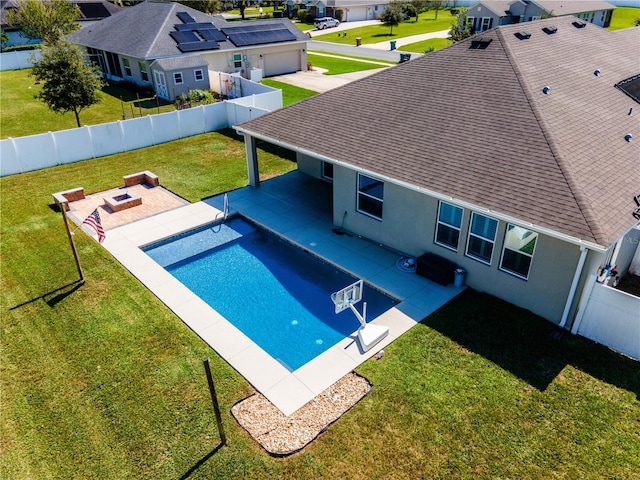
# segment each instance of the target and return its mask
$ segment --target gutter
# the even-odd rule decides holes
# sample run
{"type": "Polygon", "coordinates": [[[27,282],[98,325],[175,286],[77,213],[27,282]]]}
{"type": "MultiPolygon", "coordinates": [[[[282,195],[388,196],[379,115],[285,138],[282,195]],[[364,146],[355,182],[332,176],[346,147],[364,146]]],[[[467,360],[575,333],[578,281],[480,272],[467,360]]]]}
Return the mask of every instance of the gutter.
{"type": "Polygon", "coordinates": [[[573,279],[562,316],[561,321],[559,325],[560,328],[564,328],[568,318],[571,306],[573,302],[578,284],[583,270],[588,250],[586,247],[580,246],[581,253],[578,264],[575,271],[573,279]]]}
{"type": "Polygon", "coordinates": [[[489,209],[424,188],[420,187],[351,165],[306,149],[301,148],[243,128],[234,124],[235,131],[242,135],[247,135],[307,156],[313,157],[326,162],[345,167],[351,170],[371,176],[392,184],[398,185],[404,188],[431,196],[440,200],[444,200],[479,213],[485,213],[497,219],[531,229],[550,237],[587,249],[602,253],[606,252],[608,248],[595,243],[582,240],[576,237],[564,234],[546,227],[541,226],[489,209]]]}

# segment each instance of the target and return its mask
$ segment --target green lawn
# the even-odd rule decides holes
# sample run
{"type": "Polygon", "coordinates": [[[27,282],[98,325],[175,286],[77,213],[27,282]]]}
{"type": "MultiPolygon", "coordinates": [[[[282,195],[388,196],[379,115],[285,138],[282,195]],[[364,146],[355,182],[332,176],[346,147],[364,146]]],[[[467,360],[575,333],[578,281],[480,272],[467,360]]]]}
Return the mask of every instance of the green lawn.
{"type": "Polygon", "coordinates": [[[636,26],[636,22],[640,17],[640,8],[636,7],[617,7],[614,11],[612,17],[611,23],[608,29],[611,30],[615,30],[633,27],[636,26]]]}
{"type": "Polygon", "coordinates": [[[449,9],[441,9],[438,13],[438,18],[436,21],[434,11],[430,10],[424,13],[420,14],[418,21],[413,18],[394,27],[391,35],[389,27],[382,24],[362,27],[346,30],[346,36],[344,36],[344,32],[331,32],[319,35],[314,31],[313,40],[355,45],[357,36],[361,38],[362,44],[376,43],[409,36],[445,30],[449,30],[451,24],[457,17],[450,14],[449,9]]]}
{"type": "Polygon", "coordinates": [[[436,38],[410,44],[404,45],[398,49],[402,51],[420,53],[422,54],[437,50],[438,50],[454,43],[450,40],[441,38],[436,38]]]}
{"type": "Polygon", "coordinates": [[[312,96],[317,95],[317,92],[278,81],[267,79],[263,79],[262,82],[265,85],[282,90],[283,96],[283,106],[286,106],[312,96]]]}
{"type": "MultiPolygon", "coordinates": [[[[270,457],[238,426],[228,411],[234,403],[252,392],[253,388],[101,247],[80,230],[75,238],[87,282],[76,284],[77,275],[60,214],[50,207],[53,192],[82,185],[90,193],[121,185],[124,174],[149,168],[170,190],[192,201],[246,184],[244,145],[232,131],[222,131],[131,152],[0,179],[1,250],[0,347],[0,479],[52,478],[110,479],[311,478],[394,479],[436,478],[471,479],[518,478],[635,478],[640,470],[640,365],[571,334],[556,341],[550,323],[498,299],[468,290],[386,348],[384,359],[368,361],[357,370],[374,384],[373,391],[301,453],[284,459],[270,457]],[[229,445],[220,448],[201,358],[210,357],[229,445]]],[[[278,157],[282,152],[260,150],[261,170],[267,177],[296,168],[292,161],[278,157]]]]}
{"type": "MultiPolygon", "coordinates": [[[[34,77],[30,75],[31,69],[16,70],[0,72],[0,106],[2,113],[0,117],[0,138],[15,137],[50,131],[55,131],[78,127],[73,112],[62,115],[54,113],[41,101],[34,98],[40,89],[40,85],[36,85],[34,77]]],[[[156,101],[151,99],[143,99],[139,103],[135,94],[127,90],[112,85],[104,88],[101,103],[88,108],[80,113],[80,120],[83,125],[92,125],[130,118],[143,116],[158,112],[156,101]]],[[[159,108],[160,112],[175,111],[173,104],[161,101],[159,108]]]]}
{"type": "Polygon", "coordinates": [[[308,52],[307,58],[314,68],[319,68],[326,69],[325,75],[334,75],[381,68],[397,64],[398,63],[382,62],[372,60],[360,59],[353,57],[339,56],[331,54],[308,52]]]}

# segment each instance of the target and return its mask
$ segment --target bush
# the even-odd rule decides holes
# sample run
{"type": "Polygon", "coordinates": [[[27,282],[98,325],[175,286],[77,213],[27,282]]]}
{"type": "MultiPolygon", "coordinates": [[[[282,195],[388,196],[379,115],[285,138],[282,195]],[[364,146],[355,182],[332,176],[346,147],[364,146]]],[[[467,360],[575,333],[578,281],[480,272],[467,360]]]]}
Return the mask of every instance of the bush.
{"type": "Polygon", "coordinates": [[[335,18],[340,22],[342,22],[343,18],[343,10],[341,9],[337,9],[335,12],[335,18]]]}
{"type": "Polygon", "coordinates": [[[115,86],[121,88],[128,90],[137,94],[142,98],[149,98],[153,97],[155,93],[151,85],[140,85],[134,82],[126,80],[116,81],[111,80],[110,83],[115,86]]]}
{"type": "Polygon", "coordinates": [[[20,51],[24,51],[35,50],[40,48],[40,44],[23,44],[25,45],[20,45],[10,46],[5,48],[5,47],[2,48],[2,52],[20,51]]]}
{"type": "Polygon", "coordinates": [[[304,10],[298,10],[297,13],[297,18],[299,22],[305,23],[308,15],[306,11],[304,10]]]}

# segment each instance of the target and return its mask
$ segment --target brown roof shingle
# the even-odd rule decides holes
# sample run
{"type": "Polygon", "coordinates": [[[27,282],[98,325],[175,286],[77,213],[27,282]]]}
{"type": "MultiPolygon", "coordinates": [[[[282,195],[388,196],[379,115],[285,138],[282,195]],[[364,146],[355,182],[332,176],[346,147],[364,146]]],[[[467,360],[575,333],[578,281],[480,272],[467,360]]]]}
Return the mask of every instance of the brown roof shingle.
{"type": "Polygon", "coordinates": [[[525,25],[532,37],[522,41],[515,35],[523,26],[502,26],[481,35],[492,40],[487,49],[471,48],[473,38],[239,125],[240,130],[300,148],[371,173],[487,208],[585,241],[607,246],[634,224],[632,197],[640,191],[639,142],[625,142],[627,132],[640,136],[640,105],[613,86],[619,81],[640,72],[640,29],[612,33],[590,24],[576,29],[573,17],[547,19],[525,25]],[[544,33],[541,28],[552,25],[558,27],[555,34],[544,33]],[[309,135],[301,135],[298,125],[303,125],[309,135]],[[545,84],[551,88],[548,94],[541,92],[545,84]],[[626,115],[632,106],[637,113],[626,115]]]}

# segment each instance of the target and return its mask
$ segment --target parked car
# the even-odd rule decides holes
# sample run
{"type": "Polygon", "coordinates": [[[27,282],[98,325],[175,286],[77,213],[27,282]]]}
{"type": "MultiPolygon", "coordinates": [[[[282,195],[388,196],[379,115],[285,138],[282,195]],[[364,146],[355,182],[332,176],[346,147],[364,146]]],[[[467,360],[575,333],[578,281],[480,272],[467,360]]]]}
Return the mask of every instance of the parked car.
{"type": "Polygon", "coordinates": [[[319,18],[314,19],[314,26],[319,30],[333,27],[337,27],[340,23],[337,19],[330,17],[323,17],[319,18]]]}

